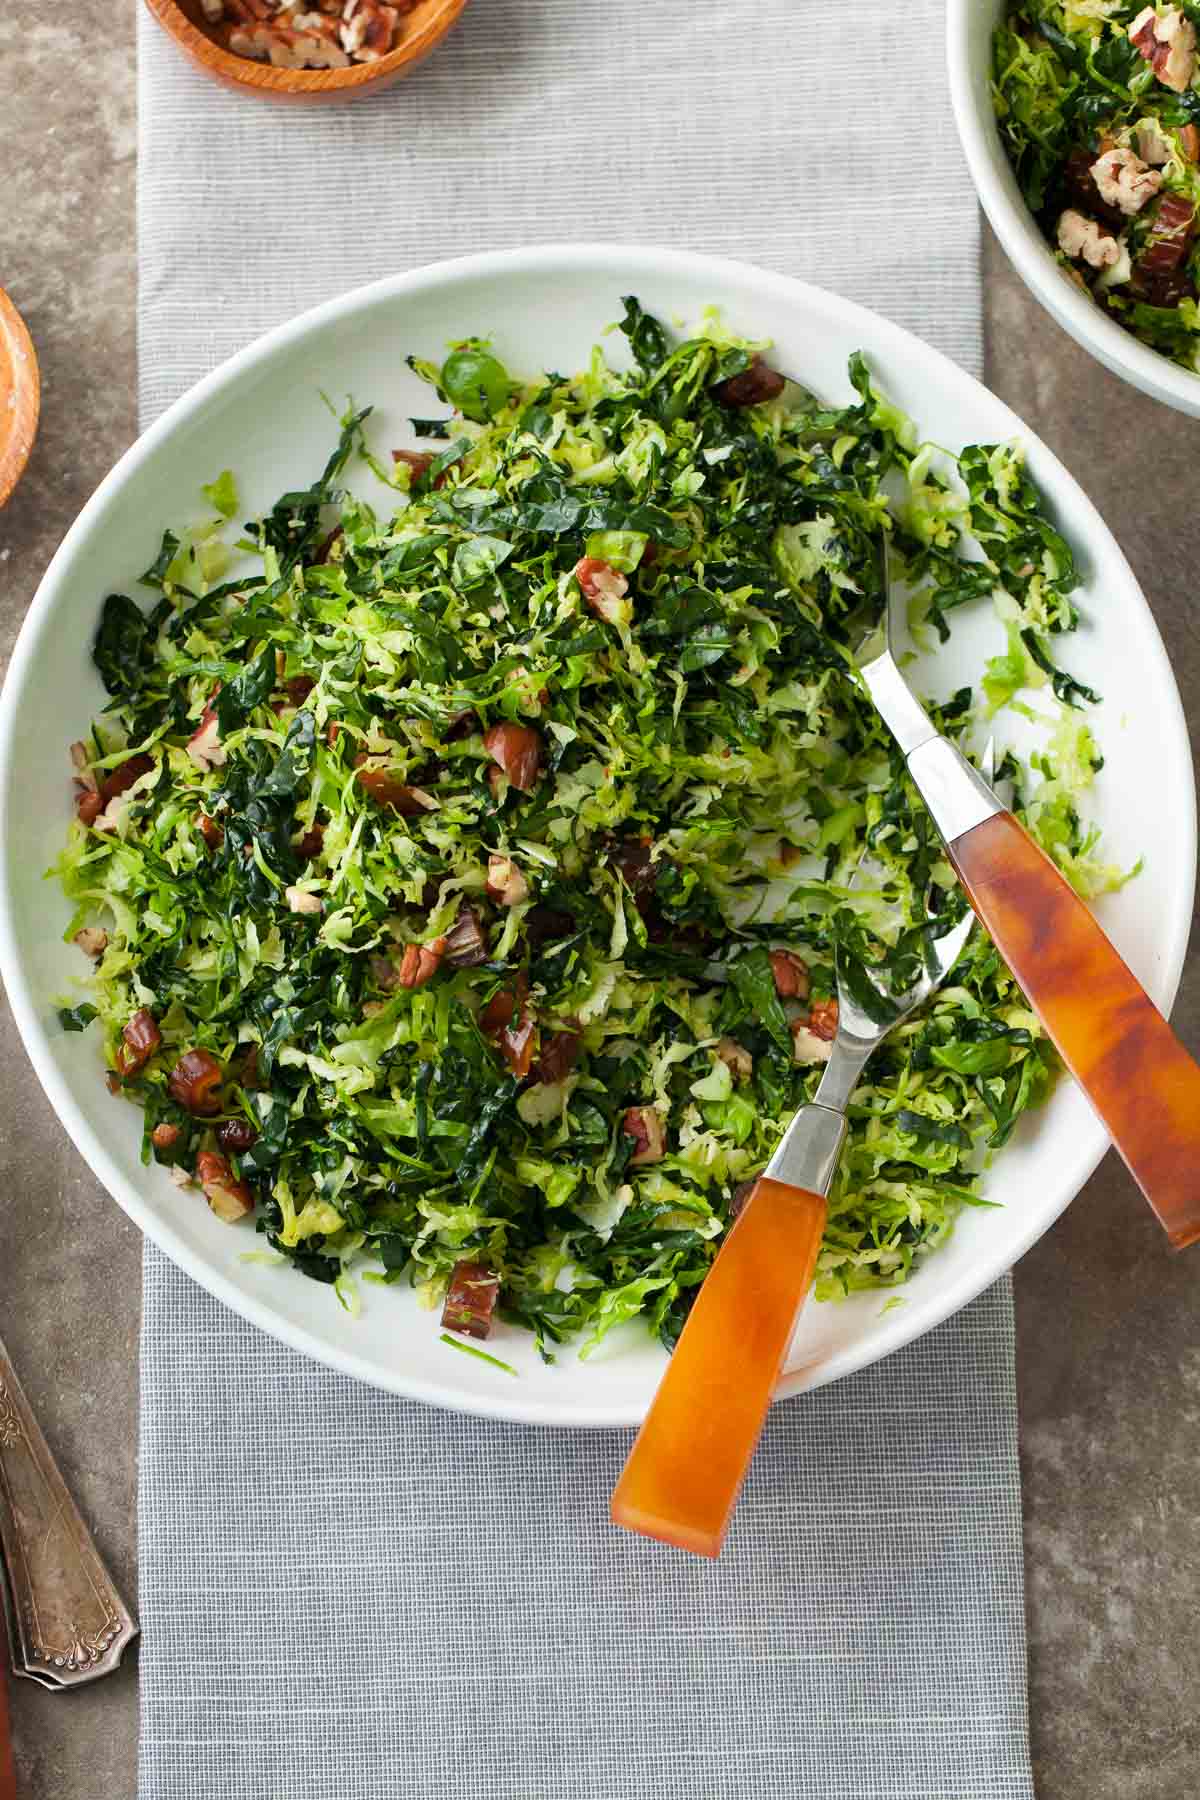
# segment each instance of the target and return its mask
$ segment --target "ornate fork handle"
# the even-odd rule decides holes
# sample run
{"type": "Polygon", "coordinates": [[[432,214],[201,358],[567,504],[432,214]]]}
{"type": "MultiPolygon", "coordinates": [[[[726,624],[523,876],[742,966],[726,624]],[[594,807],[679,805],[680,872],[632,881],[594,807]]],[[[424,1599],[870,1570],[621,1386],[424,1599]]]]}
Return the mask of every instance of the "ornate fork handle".
{"type": "Polygon", "coordinates": [[[0,1342],[0,1540],[10,1595],[14,1670],[53,1688],[66,1688],[92,1681],[114,1670],[138,1628],[100,1557],[39,1429],[4,1348],[0,1342]]]}

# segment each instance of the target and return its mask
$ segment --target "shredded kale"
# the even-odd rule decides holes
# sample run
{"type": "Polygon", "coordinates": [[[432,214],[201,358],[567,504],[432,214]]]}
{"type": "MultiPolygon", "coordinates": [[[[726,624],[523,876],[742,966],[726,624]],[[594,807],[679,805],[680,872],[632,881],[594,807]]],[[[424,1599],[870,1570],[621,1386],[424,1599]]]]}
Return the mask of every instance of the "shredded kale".
{"type": "MultiPolygon", "coordinates": [[[[112,1071],[133,1014],[152,1012],[162,1043],[121,1087],[145,1112],[144,1157],[190,1170],[216,1140],[254,1194],[258,1231],[302,1273],[333,1286],[355,1261],[437,1303],[457,1262],[478,1261],[499,1276],[501,1316],[534,1332],[540,1350],[638,1318],[670,1346],[722,1238],[738,1188],[763,1169],[794,1109],[816,1090],[839,945],[910,980],[923,954],[927,890],[947,916],[964,907],[933,827],[851,667],[863,610],[879,604],[878,531],[889,521],[914,608],[944,634],[960,609],[996,598],[1010,646],[984,670],[983,699],[994,707],[1024,689],[1093,698],[1049,659],[1048,642],[1072,631],[1077,570],[1012,446],[972,446],[955,461],[927,446],[853,359],[853,404],[838,408],[796,391],[740,409],[721,390],[761,352],[712,320],[680,342],[630,298],[623,323],[634,366],[514,381],[479,343],[492,416],[418,422],[449,441],[429,466],[405,464],[382,513],[353,489],[351,476],[386,473],[362,437],[367,411],[349,413],[325,470],[225,544],[210,516],[237,504],[228,470],[206,491],[206,523],[170,531],[147,578],[160,596],[149,614],[122,595],[104,601],[94,654],[111,698],[86,750],[100,784],[134,753],[149,767],[101,827],[76,821],[56,871],[77,910],[68,931],[101,922],[109,935],[85,1004],[62,1010],[66,1030],[99,1018],[112,1071]],[[222,1066],[219,1114],[194,1117],[168,1079],[188,1049],[207,1050],[222,1066]],[[658,1121],[662,1156],[640,1155],[631,1110],[658,1121]],[[785,948],[804,966],[782,990],[769,952],[785,948]],[[532,772],[497,750],[497,733],[535,753],[532,772]],[[848,885],[866,845],[882,879],[848,885]],[[594,565],[606,571],[602,594],[580,584],[594,565]]],[[[1055,1059],[1010,975],[980,932],[942,993],[886,1041],[856,1092],[817,1279],[820,1297],[899,1284],[977,1197],[981,1163],[1047,1090],[1055,1059]]],[[[1098,760],[1086,725],[1066,713],[1036,769],[1004,761],[1032,830],[1085,892],[1115,883],[1077,809],[1098,760]]],[[[976,715],[965,689],[934,712],[942,729],[961,737],[976,715]]]]}

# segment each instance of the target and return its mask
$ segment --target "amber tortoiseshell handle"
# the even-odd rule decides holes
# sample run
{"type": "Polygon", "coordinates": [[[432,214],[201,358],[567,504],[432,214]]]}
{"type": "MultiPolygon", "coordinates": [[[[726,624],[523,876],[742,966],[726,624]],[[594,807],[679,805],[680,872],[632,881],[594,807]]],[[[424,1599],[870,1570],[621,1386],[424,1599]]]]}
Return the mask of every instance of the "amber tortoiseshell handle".
{"type": "Polygon", "coordinates": [[[1200,1070],[1070,885],[1009,812],[985,820],[950,843],[947,849],[974,907],[1069,1068],[1091,1102],[1175,1247],[1182,1248],[1200,1239],[1200,1070]]]}
{"type": "Polygon", "coordinates": [[[617,1524],[703,1556],[717,1557],[812,1276],[826,1221],[827,1201],[818,1194],[764,1177],[757,1182],[703,1284],[613,1496],[610,1515],[617,1524]]]}

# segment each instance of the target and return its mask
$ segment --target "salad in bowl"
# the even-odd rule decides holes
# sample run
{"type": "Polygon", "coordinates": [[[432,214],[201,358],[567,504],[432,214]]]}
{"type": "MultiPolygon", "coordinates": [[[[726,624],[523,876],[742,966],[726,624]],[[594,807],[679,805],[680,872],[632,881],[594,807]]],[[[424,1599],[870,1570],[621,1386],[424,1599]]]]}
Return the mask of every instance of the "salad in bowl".
{"type": "Polygon", "coordinates": [[[1000,138],[1024,200],[1065,273],[1118,327],[1183,369],[1195,373],[1200,342],[1198,207],[1200,203],[1200,8],[1184,4],[1137,5],[1123,0],[1008,0],[993,36],[992,90],[1000,138]]]}
{"type": "MultiPolygon", "coordinates": [[[[886,529],[904,562],[916,634],[935,646],[964,614],[995,601],[1007,645],[936,710],[941,729],[962,737],[1020,694],[1040,691],[1045,729],[1037,755],[1003,763],[1029,828],[1085,895],[1120,886],[1079,806],[1101,762],[1085,716],[1098,696],[1066,670],[1058,646],[1076,626],[1077,563],[1010,442],[940,454],[852,357],[850,404],[830,405],[794,384],[716,314],[678,337],[631,297],[624,300],[622,367],[597,348],[581,373],[515,374],[481,338],[458,340],[440,362],[409,358],[431,394],[412,449],[378,445],[367,408],[347,411],[324,469],[247,520],[234,469],[213,472],[192,519],[173,522],[139,589],[103,599],[91,654],[110,701],[74,747],[75,816],[55,871],[75,910],[65,935],[93,965],[85,994],[63,997],[61,1026],[93,1034],[113,1091],[142,1110],[142,1160],[228,1224],[255,1224],[264,1251],[358,1307],[361,1280],[413,1288],[457,1343],[489,1337],[496,1316],[530,1331],[545,1361],[568,1339],[590,1348],[634,1318],[670,1347],[740,1200],[817,1082],[835,1034],[834,953],[916,967],[931,882],[943,918],[966,909],[936,832],[853,669],[856,620],[880,604],[877,538],[886,529]],[[851,882],[864,850],[882,876],[851,882]],[[355,491],[355,471],[374,474],[376,500],[355,491]]],[[[1056,1057],[982,930],[937,998],[891,1037],[855,1094],[815,1290],[824,1299],[899,1287],[982,1197],[979,1174],[1050,1088],[1056,1057]]]]}

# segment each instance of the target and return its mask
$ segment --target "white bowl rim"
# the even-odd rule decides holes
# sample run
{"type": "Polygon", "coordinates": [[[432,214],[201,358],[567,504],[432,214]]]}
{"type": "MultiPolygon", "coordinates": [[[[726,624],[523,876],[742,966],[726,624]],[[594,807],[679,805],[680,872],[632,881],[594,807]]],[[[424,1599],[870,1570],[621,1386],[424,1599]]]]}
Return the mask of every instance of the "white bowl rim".
{"type": "MultiPolygon", "coordinates": [[[[11,697],[21,688],[44,634],[52,628],[56,589],[95,520],[128,477],[153,457],[181,421],[266,358],[325,324],[369,304],[432,284],[511,272],[602,267],[613,274],[649,259],[663,276],[721,274],[753,281],[765,295],[806,302],[862,324],[865,342],[919,349],[1007,415],[1007,434],[1053,465],[1078,510],[1077,533],[1106,538],[1148,626],[1148,642],[1164,673],[1171,715],[1158,721],[1187,775],[1185,866],[1192,870],[1188,888],[1162,926],[1163,956],[1156,988],[1160,1005],[1169,1013],[1182,975],[1190,930],[1196,871],[1196,796],[1188,732],[1183,708],[1161,637],[1135,575],[1094,505],[1053,452],[996,395],[915,334],[829,290],[734,259],[645,245],[598,242],[489,251],[429,264],[352,289],[272,329],[229,358],[170,405],[122,456],[81,510],[46,570],[20,629],[0,698],[0,856],[8,839],[8,770],[13,754],[17,709],[11,697]]],[[[639,1424],[643,1415],[622,1402],[598,1403],[586,1417],[571,1403],[524,1402],[520,1394],[455,1394],[407,1369],[384,1372],[350,1348],[333,1350],[197,1258],[120,1173],[48,1055],[48,1039],[20,961],[7,883],[0,879],[0,971],[21,1038],[47,1097],[75,1146],[108,1192],[141,1230],[179,1267],[231,1310],[292,1349],[378,1389],[475,1416],[553,1427],[602,1429],[639,1424]]],[[[857,1372],[933,1329],[1009,1270],[1065,1209],[1100,1162],[1110,1143],[1098,1120],[1091,1120],[1065,1168],[1061,1204],[1033,1215],[1025,1230],[920,1309],[897,1308],[877,1337],[829,1355],[817,1372],[794,1370],[779,1383],[776,1401],[857,1372]]]]}
{"type": "MultiPolygon", "coordinates": [[[[1152,397],[1186,413],[1200,416],[1200,373],[1189,372],[1120,327],[1084,293],[1066,278],[1021,195],[1001,143],[992,106],[981,109],[976,103],[970,45],[971,26],[981,10],[980,0],[948,0],[946,44],[950,94],[960,140],[974,185],[989,220],[1006,253],[1031,292],[1064,330],[1107,368],[1152,397]]],[[[997,16],[1006,0],[993,0],[997,16]]]]}

